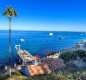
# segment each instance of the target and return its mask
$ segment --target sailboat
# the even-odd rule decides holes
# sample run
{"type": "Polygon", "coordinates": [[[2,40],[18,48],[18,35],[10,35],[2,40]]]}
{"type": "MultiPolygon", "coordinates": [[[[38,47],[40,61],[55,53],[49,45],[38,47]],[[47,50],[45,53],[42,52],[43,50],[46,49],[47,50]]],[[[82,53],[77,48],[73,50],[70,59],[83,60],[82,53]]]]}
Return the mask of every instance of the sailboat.
{"type": "Polygon", "coordinates": [[[59,33],[58,39],[62,40],[63,38],[61,35],[61,33],[59,33]]]}
{"type": "Polygon", "coordinates": [[[63,39],[63,37],[59,37],[59,39],[63,39]]]}

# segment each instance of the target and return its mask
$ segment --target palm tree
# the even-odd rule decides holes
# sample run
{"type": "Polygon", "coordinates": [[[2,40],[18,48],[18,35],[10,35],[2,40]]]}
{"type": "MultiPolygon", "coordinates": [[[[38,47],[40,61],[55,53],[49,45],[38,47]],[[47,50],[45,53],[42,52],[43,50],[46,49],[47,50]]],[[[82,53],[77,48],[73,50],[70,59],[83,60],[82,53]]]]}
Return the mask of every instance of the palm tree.
{"type": "Polygon", "coordinates": [[[9,38],[8,42],[9,48],[9,71],[11,77],[11,19],[13,16],[17,16],[17,14],[15,10],[14,10],[12,6],[9,6],[3,13],[3,15],[7,16],[9,20],[9,34],[8,38],[9,38]]]}

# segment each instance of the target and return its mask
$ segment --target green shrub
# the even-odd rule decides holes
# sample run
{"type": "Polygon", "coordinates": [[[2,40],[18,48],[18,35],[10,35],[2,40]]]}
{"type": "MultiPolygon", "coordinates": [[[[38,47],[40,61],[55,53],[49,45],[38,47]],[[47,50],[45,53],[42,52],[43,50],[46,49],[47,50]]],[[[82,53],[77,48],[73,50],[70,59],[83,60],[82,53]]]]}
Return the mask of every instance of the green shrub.
{"type": "Polygon", "coordinates": [[[74,60],[77,59],[79,57],[79,58],[83,58],[85,62],[86,61],[85,57],[86,58],[85,56],[86,56],[86,53],[85,50],[75,50],[75,51],[67,50],[67,51],[65,51],[60,54],[60,58],[66,61],[74,60]],[[85,58],[83,58],[84,56],[85,58]]]}
{"type": "Polygon", "coordinates": [[[76,59],[76,55],[72,52],[74,51],[67,50],[69,51],[62,52],[59,57],[64,60],[66,61],[75,60],[76,59]]]}
{"type": "Polygon", "coordinates": [[[86,56],[86,54],[85,50],[78,50],[74,51],[74,52],[76,56],[77,57],[81,58],[85,56],[86,56]]]}
{"type": "Polygon", "coordinates": [[[22,74],[20,73],[16,71],[17,72],[12,72],[12,75],[16,75],[20,76],[22,74]]]}

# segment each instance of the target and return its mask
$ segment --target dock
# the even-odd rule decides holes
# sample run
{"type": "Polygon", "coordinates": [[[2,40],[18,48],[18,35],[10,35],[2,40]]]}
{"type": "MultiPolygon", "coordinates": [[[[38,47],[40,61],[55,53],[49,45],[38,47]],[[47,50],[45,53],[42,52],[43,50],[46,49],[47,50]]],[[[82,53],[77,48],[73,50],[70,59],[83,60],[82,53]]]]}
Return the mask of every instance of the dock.
{"type": "Polygon", "coordinates": [[[38,62],[41,58],[39,56],[35,56],[31,55],[28,51],[24,50],[23,51],[20,47],[20,45],[15,45],[16,50],[18,55],[18,62],[23,65],[35,64],[39,63],[38,62]]]}

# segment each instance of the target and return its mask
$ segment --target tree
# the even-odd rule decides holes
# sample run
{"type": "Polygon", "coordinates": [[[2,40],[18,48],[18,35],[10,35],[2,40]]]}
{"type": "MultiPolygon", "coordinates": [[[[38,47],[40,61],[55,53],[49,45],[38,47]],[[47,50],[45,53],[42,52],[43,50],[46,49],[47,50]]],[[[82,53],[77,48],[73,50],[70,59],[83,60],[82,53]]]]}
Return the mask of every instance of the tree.
{"type": "Polygon", "coordinates": [[[3,13],[3,15],[7,16],[9,20],[9,34],[8,38],[9,38],[8,42],[9,48],[9,67],[10,77],[11,75],[11,20],[13,16],[17,16],[17,14],[15,10],[14,10],[12,6],[9,6],[3,13]]]}

